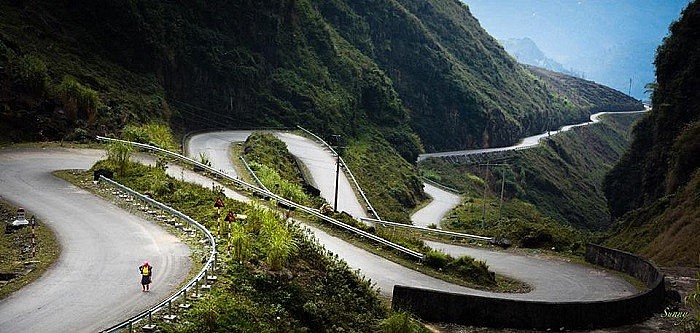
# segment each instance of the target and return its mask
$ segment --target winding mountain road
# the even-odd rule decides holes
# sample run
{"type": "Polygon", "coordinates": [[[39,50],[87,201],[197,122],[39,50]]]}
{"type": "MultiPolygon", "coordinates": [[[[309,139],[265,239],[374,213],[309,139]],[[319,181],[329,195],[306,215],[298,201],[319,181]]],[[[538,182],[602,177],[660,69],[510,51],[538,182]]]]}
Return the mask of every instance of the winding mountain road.
{"type": "Polygon", "coordinates": [[[601,116],[609,114],[632,114],[648,112],[651,108],[645,107],[645,110],[635,111],[605,112],[600,112],[590,116],[590,121],[582,123],[564,126],[559,129],[559,130],[546,132],[541,134],[530,136],[523,139],[517,144],[511,146],[490,148],[475,149],[430,153],[420,154],[418,157],[418,161],[433,157],[461,156],[479,154],[498,152],[531,148],[537,146],[543,138],[563,132],[565,132],[577,127],[585,126],[599,122],[601,116]]]}
{"type": "Polygon", "coordinates": [[[431,197],[431,201],[424,207],[411,215],[411,220],[414,225],[418,226],[427,227],[432,224],[433,224],[439,228],[442,228],[440,224],[443,217],[452,210],[452,209],[460,204],[462,199],[460,195],[440,189],[438,187],[428,183],[424,183],[424,191],[431,197]]]}
{"type": "MultiPolygon", "coordinates": [[[[354,269],[359,269],[361,274],[370,279],[379,287],[382,294],[390,296],[394,285],[399,284],[432,289],[511,299],[556,301],[602,300],[635,294],[636,289],[618,276],[596,268],[571,263],[561,259],[547,258],[537,255],[528,255],[503,252],[486,251],[481,249],[446,245],[437,243],[431,243],[432,247],[441,249],[455,256],[468,254],[480,260],[485,260],[492,270],[524,281],[530,284],[533,289],[530,293],[516,294],[494,293],[457,286],[411,270],[354,246],[308,225],[324,247],[341,257],[354,269]]],[[[242,136],[250,131],[227,131],[197,134],[187,144],[187,151],[190,156],[196,156],[206,150],[216,168],[230,174],[233,167],[228,152],[232,143],[243,140],[242,136]]],[[[329,170],[334,170],[335,160],[331,153],[320,144],[306,138],[286,133],[277,133],[278,137],[283,138],[293,136],[295,140],[285,140],[289,150],[302,160],[325,165],[313,168],[308,166],[319,188],[334,188],[334,182],[318,180],[317,176],[325,177],[329,170]],[[322,176],[312,170],[321,170],[322,176]]],[[[458,196],[453,195],[451,200],[434,200],[435,215],[425,214],[427,220],[444,214],[451,209],[451,205],[459,203],[458,196]]],[[[342,196],[339,206],[346,201],[358,201],[354,195],[342,196]]],[[[353,214],[353,205],[348,205],[348,213],[353,214]]],[[[428,187],[428,191],[438,190],[434,187],[428,187]]]]}
{"type": "MultiPolygon", "coordinates": [[[[5,200],[28,209],[53,228],[63,248],[60,258],[39,280],[0,301],[0,332],[90,332],[100,330],[148,308],[168,296],[185,277],[191,265],[188,248],[175,237],[154,224],[122,210],[108,202],[53,176],[51,171],[66,169],[87,169],[105,153],[99,150],[50,148],[46,149],[0,149],[0,196],[5,200]],[[155,266],[154,289],[149,293],[141,293],[136,268],[146,258],[155,266]]],[[[411,270],[351,245],[316,228],[307,226],[327,249],[337,254],[380,288],[382,294],[390,296],[395,284],[510,299],[557,301],[605,300],[637,293],[634,287],[616,275],[596,268],[542,256],[500,252],[429,242],[431,246],[456,256],[466,254],[487,262],[492,270],[527,282],[534,288],[531,292],[523,294],[492,293],[453,285],[411,270]]],[[[275,133],[308,168],[323,197],[332,203],[335,184],[335,157],[318,143],[290,133],[275,133]]],[[[228,131],[200,134],[191,138],[186,152],[196,159],[201,151],[209,156],[213,167],[235,176],[235,170],[231,164],[230,143],[246,140],[252,131],[228,131]]],[[[412,217],[420,224],[436,223],[458,200],[458,196],[441,197],[441,190],[427,185],[426,191],[436,200],[425,208],[432,212],[412,217]]],[[[355,196],[345,175],[341,173],[338,208],[356,217],[366,217],[366,211],[355,196]]],[[[168,174],[207,186],[217,183],[209,179],[172,165],[168,170],[168,174]]],[[[250,199],[226,188],[226,195],[245,201],[250,199]]]]}
{"type": "MultiPolygon", "coordinates": [[[[334,204],[335,196],[336,157],[330,152],[317,143],[295,134],[284,132],[273,132],[279,139],[286,143],[289,151],[302,161],[312,175],[314,184],[321,192],[321,197],[331,204],[334,204]]],[[[190,157],[195,159],[201,154],[206,154],[209,158],[213,168],[238,178],[232,162],[233,158],[230,153],[232,144],[236,142],[244,142],[253,131],[222,131],[198,134],[191,137],[186,145],[186,154],[190,157]]],[[[346,175],[342,171],[339,175],[338,202],[337,207],[338,211],[344,211],[355,217],[368,217],[367,213],[362,204],[358,201],[346,175]]]]}
{"type": "Polygon", "coordinates": [[[67,169],[88,169],[105,154],[102,150],[48,149],[0,149],[0,195],[3,199],[29,210],[53,229],[62,247],[61,255],[55,264],[38,280],[0,301],[0,332],[95,332],[117,323],[150,307],[170,295],[185,278],[190,269],[189,248],[177,238],[156,225],[120,209],[114,205],[52,175],[52,171],[67,169]],[[150,293],[141,292],[138,266],[146,259],[154,266],[154,283],[150,293]]]}

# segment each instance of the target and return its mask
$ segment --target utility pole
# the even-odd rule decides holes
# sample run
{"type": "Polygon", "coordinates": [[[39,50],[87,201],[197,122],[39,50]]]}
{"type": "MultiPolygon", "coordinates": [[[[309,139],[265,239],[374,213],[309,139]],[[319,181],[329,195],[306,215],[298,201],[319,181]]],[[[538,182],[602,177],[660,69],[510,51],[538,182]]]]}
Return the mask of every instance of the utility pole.
{"type": "Polygon", "coordinates": [[[332,135],[335,139],[336,143],[336,171],[335,184],[334,205],[334,212],[337,212],[338,194],[339,173],[340,159],[339,151],[340,147],[340,135],[332,135]]]}
{"type": "MultiPolygon", "coordinates": [[[[486,204],[486,196],[488,184],[488,173],[484,171],[484,189],[482,201],[483,203],[482,218],[482,222],[481,229],[483,229],[485,225],[486,204]]],[[[484,164],[484,169],[482,170],[487,171],[488,169],[488,164],[484,164]]]]}
{"type": "Polygon", "coordinates": [[[631,96],[631,91],[632,79],[630,76],[629,82],[629,86],[628,95],[631,96]]]}
{"type": "Polygon", "coordinates": [[[505,168],[502,168],[502,183],[500,196],[499,213],[499,221],[502,217],[502,213],[503,199],[504,192],[505,176],[505,168]]]}

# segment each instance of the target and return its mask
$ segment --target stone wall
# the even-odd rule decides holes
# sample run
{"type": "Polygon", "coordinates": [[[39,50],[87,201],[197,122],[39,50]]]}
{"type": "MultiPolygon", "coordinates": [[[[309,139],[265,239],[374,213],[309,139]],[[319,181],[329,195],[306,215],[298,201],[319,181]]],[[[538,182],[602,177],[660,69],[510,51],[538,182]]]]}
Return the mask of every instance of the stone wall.
{"type": "Polygon", "coordinates": [[[665,294],[663,276],[654,265],[638,256],[624,252],[595,245],[589,244],[586,255],[586,261],[608,268],[624,272],[639,279],[646,284],[649,289],[638,294],[622,298],[603,301],[569,302],[551,302],[515,300],[468,295],[396,285],[393,292],[392,308],[407,311],[428,322],[442,322],[478,326],[532,329],[585,329],[616,326],[633,323],[643,320],[662,308],[665,294]]]}

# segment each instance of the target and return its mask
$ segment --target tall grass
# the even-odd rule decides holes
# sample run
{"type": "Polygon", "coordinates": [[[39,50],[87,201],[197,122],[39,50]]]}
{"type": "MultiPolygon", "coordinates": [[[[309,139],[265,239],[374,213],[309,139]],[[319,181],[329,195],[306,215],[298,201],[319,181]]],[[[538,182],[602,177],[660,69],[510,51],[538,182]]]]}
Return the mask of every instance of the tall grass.
{"type": "Polygon", "coordinates": [[[272,270],[280,270],[291,255],[295,254],[298,249],[297,241],[287,227],[285,223],[280,222],[278,218],[271,216],[271,218],[263,219],[260,232],[260,240],[262,241],[266,255],[266,261],[272,270]]]}
{"type": "Polygon", "coordinates": [[[381,321],[379,325],[379,332],[386,333],[417,333],[430,332],[427,328],[412,318],[411,315],[405,312],[396,312],[387,318],[381,321]]]}
{"type": "Polygon", "coordinates": [[[178,145],[177,145],[170,129],[166,124],[150,123],[149,124],[135,125],[126,125],[122,131],[122,136],[125,140],[154,145],[167,150],[177,150],[178,145]]]}
{"type": "Polygon", "coordinates": [[[131,145],[119,142],[114,142],[109,144],[107,151],[107,163],[113,166],[121,175],[125,175],[129,164],[129,159],[134,148],[131,145]]]}
{"type": "Polygon", "coordinates": [[[244,262],[248,260],[252,254],[252,240],[251,236],[243,225],[239,223],[232,223],[231,228],[228,240],[230,249],[232,250],[232,255],[235,260],[239,262],[244,262]]]}
{"type": "Polygon", "coordinates": [[[310,201],[308,196],[299,185],[282,178],[280,174],[275,170],[265,165],[253,162],[250,163],[251,168],[256,174],[262,183],[271,191],[285,198],[298,203],[307,203],[310,201]]]}

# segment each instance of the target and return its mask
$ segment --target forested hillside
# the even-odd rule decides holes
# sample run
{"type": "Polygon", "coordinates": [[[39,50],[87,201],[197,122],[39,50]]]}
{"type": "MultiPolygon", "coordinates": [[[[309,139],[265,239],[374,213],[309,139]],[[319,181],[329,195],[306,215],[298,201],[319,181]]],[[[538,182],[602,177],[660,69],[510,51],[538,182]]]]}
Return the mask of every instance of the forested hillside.
{"type": "Polygon", "coordinates": [[[564,98],[564,104],[572,104],[584,109],[591,113],[595,113],[603,111],[624,111],[641,110],[640,102],[619,91],[613,89],[596,83],[591,81],[533,66],[526,65],[526,68],[531,71],[534,75],[544,82],[546,86],[564,98]]]}
{"type": "MultiPolygon", "coordinates": [[[[345,3],[328,0],[320,7],[323,14],[337,27],[342,35],[376,62],[391,78],[396,89],[407,107],[411,110],[412,126],[421,138],[427,151],[455,150],[470,147],[500,146],[517,142],[523,135],[543,132],[547,125],[555,129],[568,121],[587,119],[588,108],[571,102],[546,86],[509,56],[493,37],[486,33],[462,2],[454,0],[349,1],[345,3]]],[[[616,101],[610,106],[616,108],[621,101],[616,101]]]]}
{"type": "Polygon", "coordinates": [[[694,0],[683,12],[681,19],[670,26],[671,34],[658,49],[655,62],[657,79],[652,95],[653,111],[639,123],[634,130],[634,139],[629,150],[606,178],[606,194],[612,216],[620,219],[608,244],[643,253],[663,265],[700,265],[698,254],[700,247],[700,175],[700,160],[700,2],[694,0]]]}
{"type": "MultiPolygon", "coordinates": [[[[475,200],[481,200],[483,193],[482,183],[487,182],[488,196],[494,198],[492,211],[499,211],[499,190],[503,188],[506,207],[523,202],[527,203],[531,209],[561,226],[569,226],[586,232],[607,230],[612,223],[603,191],[603,179],[625,151],[630,141],[630,128],[642,115],[638,113],[605,116],[600,123],[579,127],[550,137],[541,141],[539,146],[529,149],[520,150],[508,157],[492,162],[496,164],[487,169],[482,165],[453,163],[437,158],[420,161],[419,166],[425,177],[458,190],[468,199],[456,211],[457,215],[467,207],[473,210],[475,200]]],[[[487,220],[500,220],[500,217],[488,216],[487,220]]],[[[482,217],[480,208],[477,212],[479,223],[482,217]]]]}
{"type": "Polygon", "coordinates": [[[431,151],[512,143],[524,134],[542,130],[549,118],[553,127],[567,120],[585,118],[587,110],[544,86],[504,52],[498,43],[483,30],[464,4],[456,0],[408,1],[342,1],[338,0],[280,1],[218,1],[175,3],[155,1],[128,2],[112,1],[20,1],[1,4],[0,44],[3,120],[13,128],[12,140],[63,139],[66,129],[93,132],[116,131],[126,123],[153,120],[167,120],[183,131],[213,127],[304,126],[320,133],[333,133],[356,137],[358,132],[376,129],[409,161],[421,149],[413,129],[431,151]]]}
{"type": "MultiPolygon", "coordinates": [[[[410,209],[424,197],[412,165],[421,150],[442,150],[503,145],[516,142],[521,136],[588,117],[589,105],[556,90],[514,61],[479,25],[466,6],[458,0],[344,0],[202,1],[168,2],[151,0],[135,1],[73,1],[27,0],[0,2],[0,141],[85,140],[95,135],[118,135],[125,125],[156,122],[169,124],[179,135],[201,129],[278,127],[293,128],[300,125],[328,139],[335,134],[341,135],[350,152],[363,152],[370,155],[347,159],[352,162],[390,158],[404,170],[385,175],[393,191],[374,190],[375,182],[360,179],[372,198],[402,202],[396,205],[410,209]]],[[[350,165],[360,176],[379,169],[371,164],[350,165]]],[[[617,100],[602,108],[619,108],[617,100]]]]}

